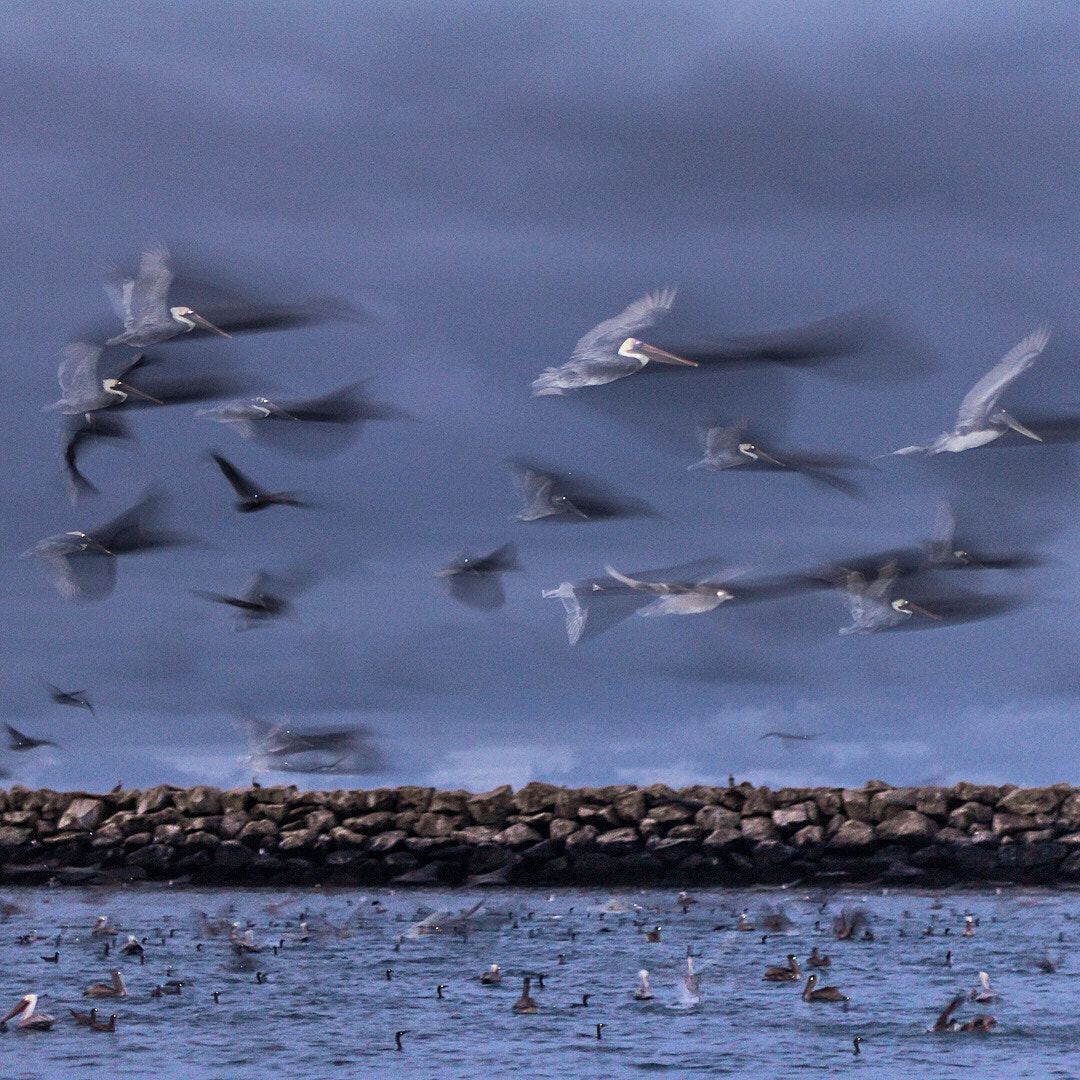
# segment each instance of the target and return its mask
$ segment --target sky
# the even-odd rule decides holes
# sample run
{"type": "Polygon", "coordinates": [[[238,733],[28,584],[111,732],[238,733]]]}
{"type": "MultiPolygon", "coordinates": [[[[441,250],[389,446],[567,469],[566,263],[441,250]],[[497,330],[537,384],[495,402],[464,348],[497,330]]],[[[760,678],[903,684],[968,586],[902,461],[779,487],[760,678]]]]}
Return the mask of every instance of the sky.
{"type": "MultiPolygon", "coordinates": [[[[82,3],[62,15],[45,4],[4,4],[0,227],[7,256],[0,284],[6,331],[0,488],[0,700],[9,723],[60,745],[0,759],[18,782],[58,788],[240,782],[250,775],[238,714],[323,728],[363,724],[385,760],[361,785],[420,783],[477,790],[535,779],[567,784],[725,782],[729,774],[763,784],[1069,780],[1076,753],[1076,449],[1068,444],[990,447],[945,460],[873,459],[946,429],[963,394],[1015,343],[1045,321],[1054,332],[1046,353],[1005,398],[1014,413],[1060,411],[1080,403],[1077,344],[1080,25],[1070,4],[876,3],[242,3],[82,3]],[[61,481],[55,374],[65,341],[118,329],[100,282],[104,265],[133,269],[140,251],[162,242],[185,264],[271,300],[335,295],[366,315],[288,332],[175,342],[158,350],[164,362],[241,374],[268,395],[311,397],[357,381],[408,417],[366,424],[340,454],[309,461],[247,443],[182,406],[137,415],[138,444],[91,448],[84,467],[102,493],[71,506],[61,481]],[[628,620],[570,649],[559,604],[540,595],[562,582],[717,557],[740,575],[799,569],[923,541],[945,495],[986,545],[1040,551],[1047,565],[1027,573],[965,573],[962,588],[1024,601],[1004,618],[919,632],[840,636],[847,617],[840,596],[825,592],[683,618],[628,620]],[[788,328],[855,311],[875,328],[856,356],[835,364],[660,372],[561,397],[531,397],[528,385],[544,367],[564,362],[581,334],[648,291],[677,285],[676,305],[650,339],[667,348],[788,328]],[[150,489],[168,493],[168,523],[200,537],[200,545],[122,559],[115,594],[98,604],[65,603],[23,552],[45,535],[104,522],[150,489]],[[775,474],[690,472],[699,420],[714,414],[747,421],[781,446],[858,454],[860,499],[775,474]],[[654,507],[655,516],[574,525],[517,523],[509,457],[535,458],[590,475],[654,507]],[[255,569],[317,573],[289,620],[243,635],[191,590],[236,592],[255,569]],[[475,612],[447,595],[434,571],[463,552],[482,554],[512,540],[520,556],[499,611],[475,612]],[[206,450],[217,449],[269,488],[306,491],[318,506],[238,516],[206,450]],[[54,705],[44,682],[89,692],[97,715],[54,705]],[[771,729],[817,736],[794,744],[759,738],[771,729]]],[[[302,786],[326,786],[346,778],[292,776],[302,786]]]]}

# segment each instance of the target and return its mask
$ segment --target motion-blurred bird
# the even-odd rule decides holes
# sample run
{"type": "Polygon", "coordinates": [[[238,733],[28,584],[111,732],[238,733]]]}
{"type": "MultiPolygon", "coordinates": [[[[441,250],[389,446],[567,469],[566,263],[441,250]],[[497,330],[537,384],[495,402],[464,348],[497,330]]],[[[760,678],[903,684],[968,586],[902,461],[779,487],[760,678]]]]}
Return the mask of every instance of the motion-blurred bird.
{"type": "Polygon", "coordinates": [[[546,467],[520,459],[509,462],[524,506],[511,520],[526,522],[546,520],[585,522],[631,516],[652,516],[652,510],[643,502],[618,496],[598,482],[579,474],[560,474],[546,467]]]}
{"type": "Polygon", "coordinates": [[[482,610],[493,610],[505,604],[505,594],[499,574],[519,570],[515,544],[508,543],[485,556],[463,555],[434,573],[441,578],[451,597],[469,606],[482,610]]]}
{"type": "Polygon", "coordinates": [[[846,574],[838,584],[852,619],[852,625],[841,628],[840,635],[866,633],[890,629],[916,615],[941,622],[941,616],[902,598],[890,600],[889,596],[897,579],[896,565],[890,563],[880,568],[876,580],[869,584],[861,573],[853,571],[846,574]]]}
{"type": "Polygon", "coordinates": [[[953,429],[942,434],[929,443],[909,446],[892,452],[896,455],[955,453],[983,446],[1000,437],[1010,429],[1028,438],[1041,442],[1041,437],[1021,424],[1005,410],[997,407],[1001,396],[1011,383],[1032,365],[1045,348],[1050,338],[1049,328],[1043,325],[1017,345],[969,391],[961,403],[953,429]]]}
{"type": "Polygon", "coordinates": [[[32,750],[42,746],[50,746],[54,747],[58,745],[50,740],[36,738],[22,733],[9,724],[4,723],[9,735],[8,750],[15,752],[23,752],[32,750]]]}
{"type": "Polygon", "coordinates": [[[94,708],[85,690],[63,691],[52,683],[48,684],[50,695],[54,703],[67,706],[82,708],[94,715],[94,708]]]}
{"type": "Polygon", "coordinates": [[[193,589],[193,594],[209,601],[236,608],[235,628],[240,631],[266,626],[271,622],[289,614],[292,609],[292,600],[315,583],[315,576],[307,572],[296,572],[288,577],[272,575],[259,569],[249,580],[240,596],[235,596],[193,589]]]}
{"type": "Polygon", "coordinates": [[[561,395],[570,390],[606,384],[640,371],[649,361],[693,367],[695,363],[641,341],[636,335],[654,324],[671,309],[675,296],[675,288],[666,288],[649,294],[632,303],[618,315],[599,324],[580,339],[567,363],[545,369],[532,384],[533,396],[561,395]]]}
{"type": "Polygon", "coordinates": [[[72,504],[76,503],[80,496],[99,494],[99,489],[79,470],[78,457],[83,447],[97,440],[128,439],[132,437],[129,428],[120,417],[107,417],[94,413],[75,424],[68,431],[63,453],[66,483],[72,504]]]}
{"type": "Polygon", "coordinates": [[[102,378],[100,366],[104,350],[100,347],[76,340],[67,344],[63,351],[63,360],[58,370],[58,379],[62,392],[62,398],[44,408],[68,414],[87,414],[126,402],[132,397],[154,404],[163,404],[158,398],[132,385],[126,378],[130,373],[145,366],[149,360],[141,353],[132,360],[125,362],[114,376],[102,378]]]}
{"type": "Polygon", "coordinates": [[[155,247],[142,252],[138,272],[134,280],[112,273],[105,278],[105,289],[117,315],[123,322],[125,331],[107,340],[106,345],[123,344],[138,348],[153,345],[198,328],[227,338],[232,336],[186,306],[168,306],[168,295],[173,276],[168,264],[168,250],[164,247],[155,247]]]}
{"type": "Polygon", "coordinates": [[[301,500],[296,492],[268,492],[262,489],[250,478],[219,453],[213,452],[209,455],[239,497],[234,506],[240,513],[251,513],[262,510],[274,505],[306,508],[311,505],[301,500]]]}

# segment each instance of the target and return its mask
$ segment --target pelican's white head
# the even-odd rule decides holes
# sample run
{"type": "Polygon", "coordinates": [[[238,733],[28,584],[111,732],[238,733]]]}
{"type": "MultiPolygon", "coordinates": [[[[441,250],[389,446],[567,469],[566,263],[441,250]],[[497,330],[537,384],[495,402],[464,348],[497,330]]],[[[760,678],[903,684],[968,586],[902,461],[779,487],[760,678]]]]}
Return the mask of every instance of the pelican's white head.
{"type": "Polygon", "coordinates": [[[698,366],[696,362],[684,359],[635,338],[626,338],[617,350],[620,356],[637,359],[643,365],[650,361],[687,366],[698,366]]]}
{"type": "Polygon", "coordinates": [[[169,309],[171,318],[185,328],[184,332],[188,332],[198,327],[227,338],[232,336],[228,333],[222,330],[188,307],[184,306],[174,306],[169,309]]]}

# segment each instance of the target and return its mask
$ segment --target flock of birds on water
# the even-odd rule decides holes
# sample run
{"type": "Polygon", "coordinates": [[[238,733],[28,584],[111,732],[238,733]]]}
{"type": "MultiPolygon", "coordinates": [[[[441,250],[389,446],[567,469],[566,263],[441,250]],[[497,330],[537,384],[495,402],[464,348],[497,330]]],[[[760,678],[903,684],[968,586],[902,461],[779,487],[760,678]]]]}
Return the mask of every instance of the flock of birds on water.
{"type": "MultiPolygon", "coordinates": [[[[252,388],[219,371],[202,373],[145,352],[163,343],[301,328],[329,318],[347,318],[356,313],[342,302],[276,305],[232,300],[201,312],[185,304],[184,279],[175,280],[166,248],[144,250],[133,278],[110,270],[104,287],[123,328],[101,341],[70,341],[57,372],[62,395],[46,408],[68,417],[63,454],[67,490],[79,512],[77,527],[42,539],[25,552],[66,601],[102,601],[114,590],[119,565],[130,556],[196,543],[194,536],[164,526],[165,496],[153,491],[120,515],[98,525],[83,517],[82,500],[99,491],[81,464],[87,446],[132,437],[127,415],[181,405],[199,405],[194,415],[246,440],[305,457],[342,451],[366,421],[408,419],[406,412],[371,398],[360,381],[303,401],[264,392],[236,396],[252,388]]],[[[560,583],[541,594],[562,604],[571,647],[629,617],[700,616],[726,606],[775,600],[808,590],[835,590],[851,618],[838,632],[847,635],[937,627],[1007,614],[1021,598],[939,587],[939,571],[1024,570],[1042,561],[1029,551],[995,552],[970,543],[949,502],[941,502],[929,542],[782,573],[725,570],[714,560],[631,573],[608,564],[602,577],[560,583]]],[[[667,380],[695,380],[699,371],[734,362],[753,367],[818,361],[847,351],[842,323],[748,341],[668,351],[641,338],[673,307],[676,290],[666,287],[642,297],[580,337],[567,362],[542,370],[531,386],[539,398],[609,394],[613,383],[652,376],[652,393],[659,401],[667,380]]],[[[1080,422],[1045,431],[1010,414],[1000,400],[1048,346],[1050,330],[1040,326],[1004,355],[964,396],[952,427],[935,438],[892,451],[901,457],[971,453],[1013,432],[1027,444],[1080,437],[1080,422]]],[[[858,496],[851,471],[872,466],[849,455],[786,450],[751,435],[752,424],[713,417],[700,423],[701,457],[686,466],[691,471],[799,474],[823,488],[858,496]]],[[[508,462],[520,495],[519,523],[592,523],[652,513],[651,506],[573,470],[515,457],[508,462]]],[[[377,771],[376,756],[360,728],[313,732],[247,718],[253,768],[308,772],[355,773],[377,771]]],[[[310,570],[258,571],[235,592],[192,591],[197,598],[228,610],[238,631],[265,628],[286,616],[319,576],[310,570]]],[[[482,612],[505,604],[502,576],[519,568],[515,544],[509,542],[486,554],[465,554],[433,572],[453,599],[482,612]]],[[[240,514],[280,513],[318,509],[304,493],[277,489],[244,472],[225,452],[206,451],[240,514]]],[[[57,704],[93,710],[88,690],[49,686],[57,704]]],[[[19,753],[52,743],[9,726],[9,750],[19,753]]]]}
{"type": "MultiPolygon", "coordinates": [[[[364,968],[349,977],[390,983],[412,1006],[455,999],[463,982],[513,992],[490,1000],[490,1006],[524,1016],[549,1012],[558,1024],[569,1014],[589,1023],[568,1035],[604,1041],[606,1028],[617,1033],[626,1014],[611,1010],[616,1001],[692,1011],[711,995],[706,984],[717,974],[691,942],[682,958],[671,955],[671,929],[722,936],[723,965],[730,977],[736,948],[745,958],[738,979],[792,987],[792,997],[810,1006],[833,1006],[847,1013],[853,997],[842,987],[848,955],[882,939],[928,938],[926,962],[943,971],[971,968],[985,917],[939,899],[931,900],[928,916],[905,910],[875,932],[876,917],[866,904],[835,906],[822,897],[804,896],[796,920],[813,919],[813,928],[797,925],[781,904],[764,904],[754,913],[712,893],[697,897],[684,891],[673,897],[614,897],[599,903],[576,897],[571,905],[525,901],[519,906],[481,900],[463,911],[417,909],[410,926],[394,895],[346,898],[351,914],[342,922],[310,909],[319,897],[276,899],[263,905],[265,920],[240,919],[230,901],[217,915],[195,910],[188,926],[170,914],[141,929],[116,923],[104,913],[91,925],[63,925],[57,934],[25,929],[14,940],[35,952],[19,978],[28,982],[36,964],[87,966],[87,957],[98,956],[103,978],[81,989],[61,980],[21,996],[0,1021],[0,1031],[47,1032],[59,1026],[84,1026],[95,1032],[115,1033],[138,1016],[124,1006],[192,997],[217,1010],[262,993],[262,1008],[273,1016],[285,1006],[266,1001],[279,986],[306,985],[305,962],[357,935],[375,934],[385,949],[370,941],[364,948],[364,968]],[[599,943],[606,934],[621,935],[655,962],[622,980],[606,967],[602,978],[576,970],[586,942],[599,943]],[[468,971],[448,946],[455,942],[511,951],[510,932],[546,949],[546,966],[530,966],[499,955],[481,970],[468,971]],[[445,980],[426,986],[407,954],[425,940],[445,940],[438,969],[445,980]],[[801,956],[789,950],[783,962],[767,963],[771,953],[784,954],[786,941],[834,941],[833,955],[817,944],[801,956]],[[682,928],[653,921],[667,916],[677,924],[689,916],[682,928]],[[59,1016],[40,1007],[44,996],[59,1016]],[[208,961],[219,983],[209,985],[208,961]]],[[[929,1001],[921,1024],[926,1032],[986,1035],[999,1024],[988,1008],[1002,999],[986,970],[978,970],[976,984],[936,1005],[929,1001]]],[[[1021,968],[1036,976],[1055,974],[1061,960],[1047,951],[1020,958],[1021,968]]],[[[0,925],[31,921],[23,904],[0,900],[0,925]]],[[[387,1036],[382,1049],[404,1052],[412,1030],[406,1026],[387,1036]]],[[[849,1032],[849,1053],[859,1056],[865,1036],[849,1032]]],[[[861,1011],[857,1027],[872,1020],[861,1011]]],[[[729,1000],[727,991],[718,985],[720,1000],[729,1000]]]]}

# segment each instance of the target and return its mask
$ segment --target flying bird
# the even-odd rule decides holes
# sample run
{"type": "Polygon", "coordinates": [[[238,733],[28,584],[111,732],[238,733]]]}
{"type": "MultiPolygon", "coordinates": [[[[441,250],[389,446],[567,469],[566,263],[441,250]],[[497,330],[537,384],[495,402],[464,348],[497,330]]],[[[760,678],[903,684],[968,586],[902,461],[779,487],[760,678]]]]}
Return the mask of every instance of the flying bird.
{"type": "Polygon", "coordinates": [[[890,563],[880,568],[876,578],[872,583],[867,583],[865,576],[857,571],[847,572],[838,583],[852,619],[852,625],[840,629],[840,635],[867,633],[889,629],[903,623],[915,615],[941,622],[941,615],[914,604],[903,598],[889,599],[898,576],[895,564],[890,563]]]}
{"type": "Polygon", "coordinates": [[[926,545],[928,567],[937,570],[966,569],[1025,569],[1040,565],[1040,560],[1035,556],[1023,553],[1001,554],[982,553],[958,535],[956,515],[950,503],[943,499],[938,506],[933,535],[926,545]]]}
{"type": "Polygon", "coordinates": [[[8,750],[15,752],[23,752],[32,750],[42,746],[58,746],[53,742],[46,739],[39,739],[22,733],[9,724],[4,723],[9,735],[8,750]]]}
{"type": "Polygon", "coordinates": [[[104,281],[106,292],[118,317],[123,321],[125,331],[107,340],[106,345],[121,344],[139,348],[157,344],[198,328],[227,338],[232,336],[187,306],[168,306],[168,293],[174,277],[168,265],[168,250],[164,247],[155,247],[142,252],[138,272],[134,279],[123,277],[111,271],[104,281]]]}
{"type": "Polygon", "coordinates": [[[57,704],[86,709],[93,715],[95,710],[85,690],[64,691],[50,682],[48,686],[52,700],[57,704]]]}
{"type": "Polygon", "coordinates": [[[531,385],[533,396],[561,395],[570,390],[606,384],[636,373],[651,361],[682,366],[698,366],[693,362],[641,341],[636,335],[654,324],[670,310],[675,298],[675,288],[666,288],[651,293],[632,303],[618,315],[599,324],[582,337],[575,347],[569,361],[562,365],[545,369],[531,385]]]}
{"type": "Polygon", "coordinates": [[[126,378],[130,373],[145,366],[150,361],[141,353],[118,369],[114,376],[102,378],[100,367],[104,349],[86,342],[74,341],[64,346],[63,359],[58,370],[58,380],[62,393],[61,398],[44,408],[48,411],[59,411],[66,414],[87,414],[126,402],[133,396],[150,403],[161,404],[159,399],[131,384],[126,378]]]}
{"type": "Polygon", "coordinates": [[[266,492],[224,457],[213,451],[210,455],[239,498],[234,505],[240,513],[251,513],[262,510],[274,505],[304,508],[311,506],[297,497],[295,492],[266,492]]]}
{"type": "Polygon", "coordinates": [[[99,489],[79,470],[78,457],[81,449],[95,440],[131,439],[131,432],[121,417],[107,417],[94,413],[82,419],[69,430],[63,453],[66,483],[71,501],[74,506],[80,496],[99,494],[99,489]]]}
{"type": "Polygon", "coordinates": [[[509,543],[484,556],[463,555],[436,572],[436,576],[441,578],[451,597],[477,610],[493,610],[503,606],[506,600],[500,574],[519,570],[515,544],[509,543]]]}
{"type": "Polygon", "coordinates": [[[1039,442],[1043,441],[1039,435],[1021,424],[1005,410],[997,407],[1001,396],[1014,380],[1030,367],[1046,347],[1050,336],[1049,327],[1043,326],[1036,330],[1018,344],[971,389],[961,403],[953,429],[945,432],[929,443],[910,446],[893,451],[894,455],[957,453],[983,446],[1002,436],[1010,429],[1025,437],[1039,442]]]}
{"type": "Polygon", "coordinates": [[[650,594],[657,598],[636,612],[640,616],[685,615],[705,613],[715,610],[721,604],[733,598],[733,593],[721,585],[715,577],[708,577],[693,583],[670,581],[653,582],[630,577],[609,565],[604,568],[609,576],[621,584],[633,590],[650,594]]]}
{"type": "Polygon", "coordinates": [[[287,577],[273,575],[259,569],[249,580],[240,596],[235,596],[193,589],[195,595],[212,602],[232,607],[236,610],[235,629],[241,631],[268,626],[273,621],[289,614],[292,609],[292,599],[315,584],[315,576],[307,572],[297,572],[287,577]]]}
{"type": "Polygon", "coordinates": [[[164,501],[161,496],[150,494],[138,504],[107,523],[91,531],[74,530],[45,538],[23,553],[24,558],[35,557],[58,592],[67,600],[97,600],[108,596],[115,586],[117,558],[121,555],[182,545],[191,542],[191,537],[158,529],[160,511],[164,501]]]}
{"type": "Polygon", "coordinates": [[[314,774],[359,775],[377,773],[386,768],[383,754],[371,741],[371,731],[361,725],[337,729],[300,729],[290,719],[274,724],[252,717],[243,717],[242,724],[249,743],[250,753],[244,762],[257,772],[275,771],[314,774]]]}
{"type": "Polygon", "coordinates": [[[808,741],[817,738],[820,733],[804,734],[791,733],[778,731],[770,731],[759,737],[758,741],[762,741],[771,738],[775,738],[784,741],[808,741]]]}
{"type": "Polygon", "coordinates": [[[644,502],[616,495],[605,486],[578,473],[560,474],[546,467],[521,459],[515,459],[510,462],[524,507],[511,520],[531,522],[551,519],[566,522],[585,522],[631,516],[653,516],[653,511],[644,502]]]}
{"type": "Polygon", "coordinates": [[[700,437],[704,452],[702,458],[688,466],[688,470],[706,469],[720,471],[741,468],[746,471],[784,472],[803,475],[814,482],[849,495],[858,495],[859,486],[836,474],[840,471],[861,467],[862,463],[850,455],[797,452],[790,453],[764,448],[759,440],[750,439],[744,424],[706,426],[700,430],[700,437]]]}

